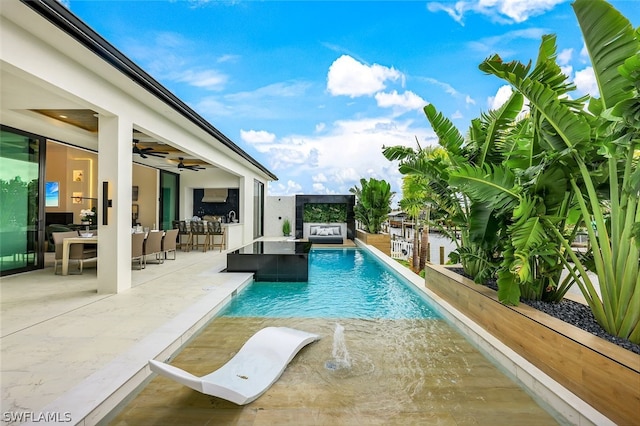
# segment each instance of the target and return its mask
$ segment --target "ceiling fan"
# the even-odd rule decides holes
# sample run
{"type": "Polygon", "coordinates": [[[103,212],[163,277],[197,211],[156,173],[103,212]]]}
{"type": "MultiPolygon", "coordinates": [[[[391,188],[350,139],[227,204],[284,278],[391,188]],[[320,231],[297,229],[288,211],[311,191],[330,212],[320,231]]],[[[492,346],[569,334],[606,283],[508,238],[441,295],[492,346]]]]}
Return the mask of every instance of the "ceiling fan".
{"type": "Polygon", "coordinates": [[[138,154],[142,158],[146,158],[149,156],[153,156],[161,158],[164,158],[165,155],[168,155],[168,152],[156,151],[152,148],[141,148],[136,144],[140,141],[134,138],[133,143],[133,154],[138,154]]]}
{"type": "Polygon", "coordinates": [[[179,162],[177,166],[179,170],[183,170],[185,169],[195,171],[203,170],[206,168],[196,164],[186,164],[183,162],[184,158],[182,157],[178,157],[179,162]]]}

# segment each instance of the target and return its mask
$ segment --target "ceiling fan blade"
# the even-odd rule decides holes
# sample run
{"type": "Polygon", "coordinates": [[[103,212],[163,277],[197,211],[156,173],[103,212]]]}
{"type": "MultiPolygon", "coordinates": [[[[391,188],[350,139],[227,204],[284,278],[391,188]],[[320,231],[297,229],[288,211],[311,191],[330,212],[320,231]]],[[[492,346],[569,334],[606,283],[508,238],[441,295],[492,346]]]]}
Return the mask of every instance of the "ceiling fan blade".
{"type": "Polygon", "coordinates": [[[194,171],[204,170],[205,168],[197,164],[184,164],[184,158],[182,157],[178,157],[179,162],[177,166],[179,170],[182,170],[186,169],[194,171]]]}

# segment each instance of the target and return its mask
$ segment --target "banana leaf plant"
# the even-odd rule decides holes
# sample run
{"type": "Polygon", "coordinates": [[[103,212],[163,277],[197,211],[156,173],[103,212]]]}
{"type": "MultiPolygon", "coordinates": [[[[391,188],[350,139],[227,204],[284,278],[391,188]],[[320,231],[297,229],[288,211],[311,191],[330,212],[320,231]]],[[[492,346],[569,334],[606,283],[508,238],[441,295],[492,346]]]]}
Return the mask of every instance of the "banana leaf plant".
{"type": "MultiPolygon", "coordinates": [[[[512,114],[501,119],[504,124],[495,131],[489,132],[481,129],[493,129],[488,126],[473,126],[479,136],[475,139],[485,139],[483,152],[491,152],[492,161],[480,166],[472,161],[454,169],[450,176],[450,184],[459,188],[474,202],[486,204],[503,222],[502,260],[498,270],[498,296],[503,303],[517,305],[520,299],[560,301],[574,281],[571,274],[562,276],[568,254],[564,250],[562,243],[564,239],[574,240],[580,222],[569,220],[576,207],[564,162],[559,160],[556,148],[546,141],[547,129],[543,126],[544,118],[534,105],[530,105],[528,114],[518,118],[512,114]],[[556,228],[562,230],[560,234],[555,233],[556,228]]],[[[556,49],[555,36],[543,36],[535,68],[516,62],[504,64],[495,55],[479,66],[483,70],[489,69],[496,60],[513,74],[548,88],[559,98],[574,89],[555,62],[556,49]]],[[[580,108],[580,100],[562,100],[567,107],[580,108]]],[[[518,98],[518,106],[522,107],[522,95],[516,91],[510,101],[518,98]]],[[[502,108],[514,109],[508,102],[502,108]]]]}
{"type": "Polygon", "coordinates": [[[349,190],[356,196],[356,204],[354,208],[354,215],[368,233],[376,234],[380,233],[382,224],[387,218],[388,214],[391,210],[391,201],[394,194],[389,183],[383,180],[378,180],[374,178],[367,179],[360,179],[361,188],[355,186],[349,190]]]}
{"type": "Polygon", "coordinates": [[[483,62],[480,69],[507,81],[525,96],[536,113],[535,125],[542,145],[555,150],[554,161],[562,163],[585,223],[593,225],[586,227],[592,248],[592,262],[586,261],[573,253],[567,239],[548,218],[542,218],[562,243],[573,264],[565,261],[565,266],[578,284],[596,319],[607,332],[640,343],[640,260],[638,244],[640,223],[640,175],[635,154],[640,145],[638,89],[638,76],[640,72],[640,45],[638,32],[634,31],[628,20],[603,0],[577,0],[573,5],[593,67],[601,97],[589,99],[589,113],[583,109],[581,100],[571,101],[563,97],[555,87],[526,74],[526,66],[518,62],[503,63],[497,55],[483,62]],[[597,286],[590,278],[588,271],[591,262],[598,279],[597,286]]]}

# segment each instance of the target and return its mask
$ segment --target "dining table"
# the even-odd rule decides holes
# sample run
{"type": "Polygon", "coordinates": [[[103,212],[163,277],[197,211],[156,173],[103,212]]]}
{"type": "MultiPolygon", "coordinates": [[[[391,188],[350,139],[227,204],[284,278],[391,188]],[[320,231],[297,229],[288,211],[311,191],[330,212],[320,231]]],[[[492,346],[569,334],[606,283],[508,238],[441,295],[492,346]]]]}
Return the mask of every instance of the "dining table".
{"type": "Polygon", "coordinates": [[[70,246],[73,244],[97,244],[98,240],[98,235],[93,235],[84,237],[83,236],[64,238],[62,244],[62,267],[61,274],[64,276],[68,275],[69,256],[70,250],[70,246]]]}

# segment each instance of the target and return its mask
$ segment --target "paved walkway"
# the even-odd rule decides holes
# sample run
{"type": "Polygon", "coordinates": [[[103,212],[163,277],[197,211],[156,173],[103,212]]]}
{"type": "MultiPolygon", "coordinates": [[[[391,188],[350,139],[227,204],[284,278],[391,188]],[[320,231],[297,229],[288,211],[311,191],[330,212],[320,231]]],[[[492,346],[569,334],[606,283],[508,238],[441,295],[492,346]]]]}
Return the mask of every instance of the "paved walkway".
{"type": "Polygon", "coordinates": [[[149,376],[147,360],[158,357],[168,358],[211,319],[231,295],[251,281],[251,273],[220,273],[226,266],[226,254],[217,251],[178,253],[177,260],[168,260],[163,264],[148,264],[146,269],[132,271],[133,288],[120,294],[97,294],[96,266],[87,266],[83,274],[66,276],[54,275],[52,267],[37,271],[2,278],[0,297],[1,301],[0,326],[2,402],[2,424],[18,424],[28,420],[40,420],[44,414],[65,424],[94,424],[107,414],[149,376]]]}

